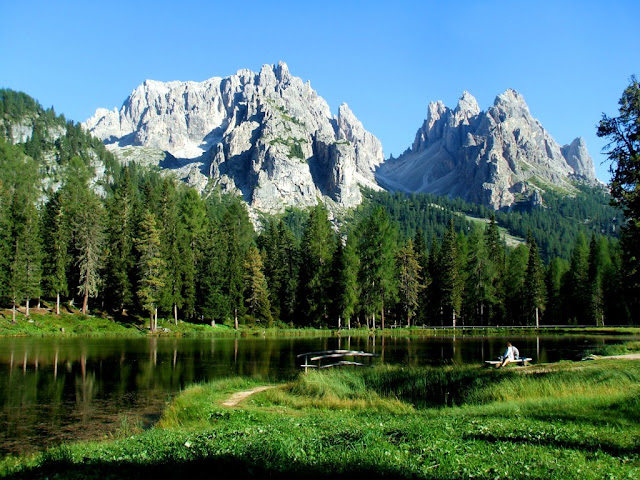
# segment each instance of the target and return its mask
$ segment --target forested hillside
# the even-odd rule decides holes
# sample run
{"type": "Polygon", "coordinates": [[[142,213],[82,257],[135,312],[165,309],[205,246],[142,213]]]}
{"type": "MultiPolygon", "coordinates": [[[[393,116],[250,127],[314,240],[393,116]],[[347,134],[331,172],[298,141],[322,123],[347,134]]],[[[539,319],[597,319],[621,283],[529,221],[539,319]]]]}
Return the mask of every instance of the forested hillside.
{"type": "Polygon", "coordinates": [[[490,219],[492,211],[447,198],[366,192],[367,201],[340,223],[339,233],[322,204],[306,212],[291,211],[282,218],[265,218],[263,231],[255,233],[242,199],[214,192],[205,198],[171,178],[133,164],[124,167],[79,127],[16,92],[2,91],[2,118],[5,136],[0,143],[0,294],[6,315],[29,314],[29,309],[44,299],[54,313],[73,304],[74,309],[131,319],[146,318],[153,330],[159,315],[189,322],[338,327],[362,325],[381,327],[391,324],[464,325],[607,324],[631,324],[624,297],[620,295],[620,253],[616,238],[602,233],[616,232],[619,214],[606,205],[605,195],[587,190],[581,199],[546,196],[547,207],[525,212],[500,212],[486,222],[471,221],[461,214],[490,219]],[[527,240],[514,248],[507,247],[499,226],[527,240]]]}
{"type": "Polygon", "coordinates": [[[506,211],[495,211],[484,206],[467,202],[461,199],[423,194],[411,194],[367,191],[365,196],[366,200],[355,212],[356,220],[371,213],[376,207],[381,206],[385,208],[394,222],[398,224],[403,238],[413,237],[420,229],[430,244],[433,237],[442,238],[450,222],[453,220],[456,230],[469,231],[472,225],[480,219],[487,221],[493,216],[500,227],[505,228],[510,234],[523,240],[530,234],[538,245],[543,259],[548,260],[555,257],[569,259],[573,246],[581,234],[588,237],[592,234],[617,237],[623,221],[622,211],[610,205],[610,197],[605,189],[578,185],[581,194],[574,196],[568,196],[550,192],[544,193],[544,206],[517,208],[506,211]]]}

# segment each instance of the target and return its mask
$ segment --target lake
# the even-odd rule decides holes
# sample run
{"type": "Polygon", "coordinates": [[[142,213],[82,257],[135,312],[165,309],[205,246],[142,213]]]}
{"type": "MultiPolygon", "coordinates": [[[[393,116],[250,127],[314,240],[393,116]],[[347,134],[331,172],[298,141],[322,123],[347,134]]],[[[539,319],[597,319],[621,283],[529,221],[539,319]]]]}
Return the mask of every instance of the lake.
{"type": "MultiPolygon", "coordinates": [[[[76,440],[99,439],[113,434],[126,423],[148,428],[158,419],[163,409],[175,394],[189,384],[238,375],[258,377],[274,381],[289,379],[299,371],[296,355],[303,352],[343,348],[379,353],[372,363],[415,365],[467,364],[495,358],[503,352],[506,338],[497,336],[425,336],[343,337],[235,338],[0,338],[0,456],[37,450],[48,446],[76,440]]],[[[512,336],[508,337],[524,356],[532,357],[534,362],[550,362],[580,359],[586,350],[608,343],[620,343],[624,337],[568,335],[512,336]]]]}

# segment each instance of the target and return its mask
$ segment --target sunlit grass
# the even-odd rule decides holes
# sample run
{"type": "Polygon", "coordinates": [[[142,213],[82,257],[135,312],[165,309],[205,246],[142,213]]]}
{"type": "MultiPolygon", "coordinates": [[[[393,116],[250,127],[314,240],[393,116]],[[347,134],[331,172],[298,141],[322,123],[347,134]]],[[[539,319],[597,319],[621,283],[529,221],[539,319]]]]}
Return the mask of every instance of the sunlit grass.
{"type": "Polygon", "coordinates": [[[411,478],[440,479],[467,478],[500,479],[513,478],[568,479],[638,478],[640,466],[640,362],[621,360],[601,360],[502,370],[462,367],[424,368],[380,367],[302,373],[294,380],[250,397],[234,408],[222,405],[233,393],[267,383],[258,379],[231,378],[189,387],[171,403],[155,429],[105,443],[86,443],[59,447],[20,461],[11,458],[0,461],[0,475],[14,473],[24,478],[142,478],[199,475],[202,470],[215,477],[256,478],[411,478]]]}

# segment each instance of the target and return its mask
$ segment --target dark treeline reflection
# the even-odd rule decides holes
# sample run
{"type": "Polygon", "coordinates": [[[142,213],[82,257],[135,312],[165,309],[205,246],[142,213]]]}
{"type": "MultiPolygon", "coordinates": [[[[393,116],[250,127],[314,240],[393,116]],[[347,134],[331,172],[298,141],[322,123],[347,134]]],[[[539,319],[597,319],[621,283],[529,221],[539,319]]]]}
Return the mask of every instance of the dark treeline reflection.
{"type": "MultiPolygon", "coordinates": [[[[303,352],[331,349],[363,350],[380,354],[372,363],[399,364],[409,366],[477,363],[497,356],[503,351],[504,337],[405,337],[352,337],[337,337],[272,339],[268,338],[212,339],[180,339],[158,338],[132,339],[80,339],[0,338],[0,454],[27,451],[66,441],[103,437],[117,430],[124,421],[144,427],[151,426],[173,395],[189,384],[234,375],[258,377],[273,381],[291,379],[298,371],[296,355],[303,352]]],[[[559,337],[544,336],[510,338],[522,353],[540,362],[579,358],[588,349],[616,339],[570,336],[559,337]]]]}

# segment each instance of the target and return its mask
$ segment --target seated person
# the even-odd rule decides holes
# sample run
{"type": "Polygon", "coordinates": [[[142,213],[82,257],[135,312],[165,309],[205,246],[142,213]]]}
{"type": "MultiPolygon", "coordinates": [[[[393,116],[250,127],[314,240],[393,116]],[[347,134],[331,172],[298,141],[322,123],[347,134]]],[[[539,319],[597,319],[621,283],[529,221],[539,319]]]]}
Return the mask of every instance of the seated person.
{"type": "Polygon", "coordinates": [[[510,342],[506,342],[506,350],[503,356],[502,363],[497,367],[499,368],[503,367],[509,363],[519,360],[519,352],[517,348],[513,346],[510,342]]]}

